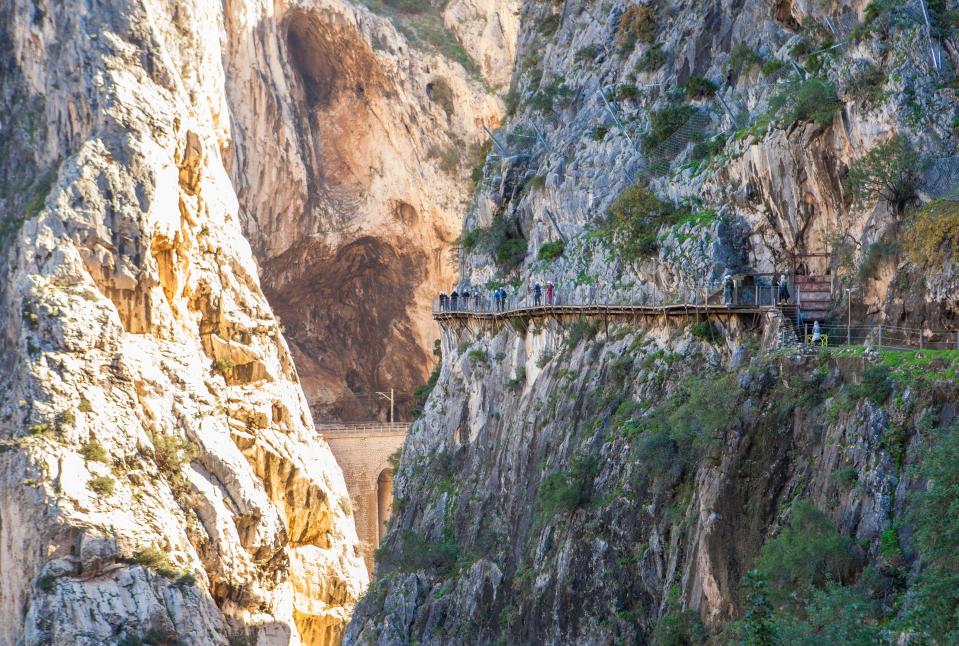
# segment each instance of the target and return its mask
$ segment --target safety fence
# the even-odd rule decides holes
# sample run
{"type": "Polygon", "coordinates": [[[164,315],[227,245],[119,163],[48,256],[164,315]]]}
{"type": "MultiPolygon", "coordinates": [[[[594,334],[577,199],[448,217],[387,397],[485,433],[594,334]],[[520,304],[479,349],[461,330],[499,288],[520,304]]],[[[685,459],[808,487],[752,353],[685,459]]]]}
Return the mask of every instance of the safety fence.
{"type": "Polygon", "coordinates": [[[815,324],[807,323],[802,326],[802,343],[824,347],[847,345],[860,345],[893,350],[897,349],[912,350],[920,349],[959,350],[959,330],[941,330],[923,329],[889,325],[850,325],[834,324],[820,325],[817,337],[815,324]]]}
{"type": "Polygon", "coordinates": [[[380,433],[387,434],[404,433],[408,433],[410,427],[410,423],[368,422],[349,422],[343,423],[315,424],[315,427],[318,432],[325,435],[343,433],[355,434],[362,433],[367,433],[371,434],[380,433]]]}
{"type": "Polygon", "coordinates": [[[573,307],[615,307],[628,306],[663,307],[716,305],[738,307],[773,307],[781,305],[794,305],[796,301],[795,279],[791,276],[787,277],[787,298],[781,301],[777,274],[747,274],[733,277],[727,285],[719,287],[715,284],[681,287],[670,293],[625,295],[620,293],[615,294],[615,300],[607,300],[610,295],[600,293],[596,288],[589,286],[579,286],[571,289],[555,288],[551,295],[545,286],[537,297],[533,288],[523,291],[511,290],[502,300],[494,299],[493,291],[479,288],[467,288],[468,297],[464,299],[459,291],[455,300],[449,295],[445,300],[439,299],[433,301],[432,309],[434,314],[447,312],[508,314],[542,306],[573,307]]]}

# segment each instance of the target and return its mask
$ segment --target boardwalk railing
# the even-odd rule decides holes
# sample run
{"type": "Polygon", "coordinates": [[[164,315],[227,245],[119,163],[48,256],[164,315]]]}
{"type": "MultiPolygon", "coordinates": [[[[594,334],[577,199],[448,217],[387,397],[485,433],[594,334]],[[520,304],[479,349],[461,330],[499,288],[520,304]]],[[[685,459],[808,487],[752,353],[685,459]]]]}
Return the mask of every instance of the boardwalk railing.
{"type": "MultiPolygon", "coordinates": [[[[449,314],[468,315],[472,313],[501,315],[520,314],[536,308],[544,307],[574,312],[576,308],[598,308],[612,311],[618,308],[669,308],[693,306],[724,306],[744,308],[775,307],[781,304],[778,299],[779,287],[768,280],[755,280],[750,284],[743,285],[741,281],[736,282],[728,289],[712,287],[699,287],[684,289],[681,294],[676,294],[657,300],[638,298],[631,300],[621,300],[614,303],[604,302],[603,297],[588,289],[576,289],[571,293],[556,291],[550,298],[545,288],[538,298],[532,292],[509,294],[501,304],[495,301],[487,289],[477,294],[472,291],[466,300],[459,296],[455,301],[450,298],[445,304],[438,300],[433,301],[432,308],[434,316],[449,314]]],[[[791,297],[787,302],[791,304],[796,291],[791,280],[789,286],[791,297]]]]}
{"type": "Polygon", "coordinates": [[[402,422],[396,422],[392,423],[384,422],[350,422],[344,423],[315,424],[316,431],[324,435],[328,435],[342,433],[347,433],[351,434],[364,433],[374,434],[379,433],[408,433],[410,427],[410,423],[402,422]]]}

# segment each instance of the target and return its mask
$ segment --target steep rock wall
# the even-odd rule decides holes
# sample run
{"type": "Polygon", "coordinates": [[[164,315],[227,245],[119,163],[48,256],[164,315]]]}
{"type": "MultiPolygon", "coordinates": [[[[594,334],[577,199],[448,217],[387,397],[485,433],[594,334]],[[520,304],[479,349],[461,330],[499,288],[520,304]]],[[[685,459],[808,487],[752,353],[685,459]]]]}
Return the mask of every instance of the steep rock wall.
{"type": "Polygon", "coordinates": [[[318,437],[281,328],[262,293],[251,249],[242,235],[237,198],[222,156],[234,144],[221,45],[225,21],[219,7],[203,3],[130,1],[107,3],[18,3],[0,11],[4,46],[3,75],[4,124],[2,268],[0,272],[0,365],[5,376],[0,387],[0,644],[93,644],[135,639],[218,645],[244,638],[262,644],[334,644],[366,580],[343,478],[326,444],[318,437]]]}
{"type": "Polygon", "coordinates": [[[502,112],[501,102],[487,84],[501,88],[509,78],[516,22],[511,2],[448,6],[444,21],[428,33],[463,42],[470,54],[459,63],[422,36],[418,26],[440,12],[428,3],[411,15],[380,6],[381,14],[343,2],[304,1],[227,6],[227,83],[236,135],[230,164],[249,237],[263,269],[264,290],[284,324],[310,401],[319,416],[366,420],[380,409],[371,392],[391,388],[406,394],[425,380],[430,368],[430,351],[438,333],[427,314],[433,296],[454,279],[447,251],[459,231],[460,214],[469,188],[467,177],[486,126],[497,126],[502,112]]]}

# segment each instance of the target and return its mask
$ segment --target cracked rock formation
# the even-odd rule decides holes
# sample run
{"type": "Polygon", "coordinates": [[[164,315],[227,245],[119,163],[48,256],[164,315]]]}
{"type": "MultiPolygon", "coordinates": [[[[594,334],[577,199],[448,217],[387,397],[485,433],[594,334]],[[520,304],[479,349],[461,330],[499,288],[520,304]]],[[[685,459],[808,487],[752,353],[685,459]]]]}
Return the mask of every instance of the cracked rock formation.
{"type": "Polygon", "coordinates": [[[469,189],[468,175],[488,127],[499,125],[503,105],[495,92],[508,86],[516,33],[515,2],[450,2],[441,21],[435,9],[405,14],[381,5],[381,14],[337,0],[298,0],[287,3],[233,3],[226,5],[226,86],[235,138],[227,160],[244,216],[243,224],[261,266],[264,290],[283,324],[314,413],[323,418],[368,419],[379,409],[369,398],[373,391],[391,389],[407,394],[426,380],[438,331],[428,316],[431,300],[455,278],[448,251],[457,234],[469,189]],[[465,60],[456,62],[447,55],[457,38],[463,43],[465,60]]]}
{"type": "Polygon", "coordinates": [[[262,9],[256,2],[211,3],[151,0],[115,0],[109,3],[17,2],[0,10],[2,125],[0,264],[0,519],[0,644],[99,644],[141,639],[154,643],[336,644],[351,609],[367,582],[343,477],[328,447],[315,432],[308,405],[279,324],[261,289],[253,254],[242,232],[239,202],[228,167],[245,154],[275,164],[267,149],[242,151],[233,114],[260,115],[253,106],[232,104],[227,75],[234,64],[268,73],[267,60],[236,61],[233,44],[255,40],[258,25],[245,19],[262,9]]]}

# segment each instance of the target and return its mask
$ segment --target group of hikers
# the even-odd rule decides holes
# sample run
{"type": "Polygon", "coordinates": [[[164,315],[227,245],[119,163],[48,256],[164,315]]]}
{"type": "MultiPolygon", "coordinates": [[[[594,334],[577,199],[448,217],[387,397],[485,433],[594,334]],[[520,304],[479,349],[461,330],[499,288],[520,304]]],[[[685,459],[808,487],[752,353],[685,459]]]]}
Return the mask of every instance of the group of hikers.
{"type": "MultiPolygon", "coordinates": [[[[439,293],[439,307],[441,311],[479,311],[484,310],[487,302],[482,291],[478,288],[463,287],[459,289],[454,287],[449,294],[444,291],[439,293]]],[[[527,286],[527,294],[532,296],[533,306],[540,306],[544,305],[544,295],[546,305],[556,305],[557,291],[553,283],[548,281],[545,286],[538,282],[527,286]]],[[[502,312],[506,310],[506,304],[510,296],[505,287],[499,287],[491,292],[492,306],[493,311],[502,312]]]]}
{"type": "MultiPolygon", "coordinates": [[[[727,270],[724,274],[722,279],[723,295],[723,305],[733,305],[734,295],[734,278],[731,272],[727,270]]],[[[787,275],[783,273],[779,275],[778,285],[777,302],[781,304],[789,302],[790,296],[787,275]]]]}

